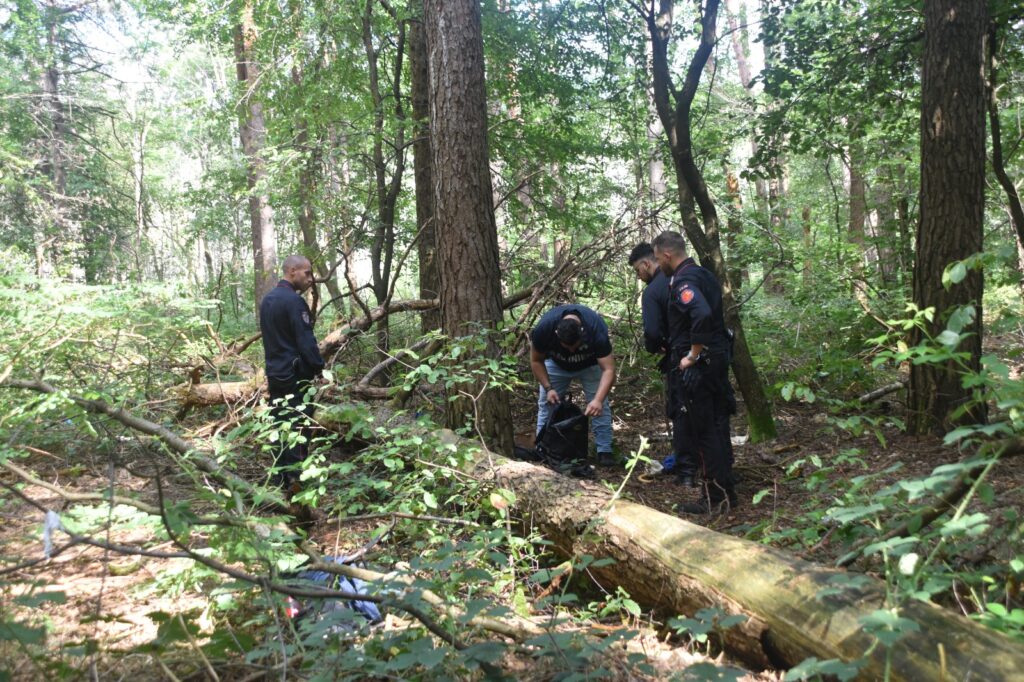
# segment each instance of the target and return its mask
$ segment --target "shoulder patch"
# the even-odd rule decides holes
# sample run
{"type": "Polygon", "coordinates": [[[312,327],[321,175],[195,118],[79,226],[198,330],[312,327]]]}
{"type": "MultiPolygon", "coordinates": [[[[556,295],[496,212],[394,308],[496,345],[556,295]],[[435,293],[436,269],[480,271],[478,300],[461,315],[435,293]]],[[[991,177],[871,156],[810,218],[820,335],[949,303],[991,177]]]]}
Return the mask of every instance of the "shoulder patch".
{"type": "Polygon", "coordinates": [[[301,314],[302,319],[304,323],[309,324],[310,324],[310,317],[308,312],[304,311],[301,314]]]}
{"type": "Polygon", "coordinates": [[[693,290],[689,286],[685,286],[681,289],[680,296],[680,301],[684,304],[689,304],[693,299],[695,294],[693,290]]]}

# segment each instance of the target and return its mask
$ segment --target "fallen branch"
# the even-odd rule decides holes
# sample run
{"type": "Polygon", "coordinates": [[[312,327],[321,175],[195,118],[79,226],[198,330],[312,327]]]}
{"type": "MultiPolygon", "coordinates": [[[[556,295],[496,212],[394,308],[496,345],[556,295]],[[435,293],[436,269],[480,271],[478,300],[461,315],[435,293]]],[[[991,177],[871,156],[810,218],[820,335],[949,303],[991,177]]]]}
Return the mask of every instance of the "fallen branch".
{"type": "MultiPolygon", "coordinates": [[[[88,413],[105,415],[139,432],[156,438],[174,452],[190,461],[201,471],[228,488],[242,493],[251,498],[256,496],[257,492],[251,484],[225,469],[214,460],[199,454],[196,447],[168,428],[132,414],[121,408],[114,407],[101,400],[92,400],[61,391],[52,385],[41,380],[27,380],[9,379],[0,385],[0,388],[16,388],[50,394],[62,393],[66,398],[88,413]]],[[[258,497],[283,513],[290,513],[290,506],[278,493],[271,491],[260,491],[258,497]]]]}
{"type": "Polygon", "coordinates": [[[907,378],[902,380],[888,384],[882,387],[867,393],[858,397],[858,401],[862,403],[868,403],[872,402],[906,387],[908,383],[907,378]]]}

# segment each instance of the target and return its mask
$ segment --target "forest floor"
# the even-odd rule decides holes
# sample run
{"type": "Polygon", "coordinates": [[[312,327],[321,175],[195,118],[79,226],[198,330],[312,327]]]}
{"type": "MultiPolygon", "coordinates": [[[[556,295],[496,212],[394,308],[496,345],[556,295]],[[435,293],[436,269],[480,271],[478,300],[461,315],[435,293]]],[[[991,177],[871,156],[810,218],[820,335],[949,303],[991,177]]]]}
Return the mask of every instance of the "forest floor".
{"type": "MultiPolygon", "coordinates": [[[[900,417],[902,392],[883,399],[870,408],[877,420],[861,434],[838,427],[823,405],[791,402],[777,406],[778,438],[771,443],[735,445],[736,471],[740,474],[739,507],[720,517],[684,517],[725,533],[748,537],[778,530],[779,545],[815,562],[832,563],[845,550],[831,545],[827,533],[823,539],[783,531],[799,528],[811,501],[804,474],[819,471],[818,465],[805,464],[815,457],[821,460],[824,481],[817,491],[841,491],[849,478],[870,472],[884,472],[897,463],[902,467],[881,475],[877,485],[928,474],[934,467],[955,461],[955,454],[937,438],[916,438],[902,433],[890,417],[900,417]],[[753,496],[766,490],[758,504],[752,504],[753,496]]],[[[190,568],[185,560],[126,558],[100,549],[77,546],[44,563],[6,577],[0,588],[4,603],[32,591],[64,591],[67,603],[45,602],[37,607],[47,622],[50,646],[67,646],[89,640],[99,641],[101,649],[124,651],[158,637],[158,623],[147,615],[153,612],[175,613],[192,610],[202,613],[210,597],[201,590],[177,590],[190,568]]],[[[670,452],[659,389],[645,390],[636,376],[623,380],[615,390],[613,405],[616,448],[624,457],[638,449],[642,435],[650,439],[649,457],[660,460],[670,452]]],[[[152,497],[149,480],[133,476],[125,467],[109,468],[104,458],[74,459],[66,454],[37,453],[20,462],[47,483],[75,492],[94,492],[114,484],[119,491],[139,491],[143,498],[152,497]]],[[[20,502],[0,510],[0,555],[27,558],[40,557],[42,512],[20,502]]],[[[634,500],[671,515],[682,501],[696,500],[697,490],[680,487],[670,475],[640,478],[640,470],[631,475],[623,494],[634,500]]],[[[992,506],[1024,506],[1024,471],[1017,467],[997,467],[991,481],[996,493],[992,506]]],[[[650,630],[647,650],[668,670],[703,659],[684,648],[660,646],[650,630]]],[[[531,394],[514,399],[518,443],[531,445],[535,405],[531,394]]],[[[104,659],[101,677],[119,677],[143,664],[128,657],[104,659]]],[[[312,534],[323,544],[344,551],[347,547],[328,518],[312,534]]],[[[53,510],[67,505],[46,487],[28,485],[23,492],[53,510]]],[[[599,480],[584,484],[617,486],[627,474],[621,465],[598,468],[599,480]]],[[[153,529],[141,527],[104,538],[111,542],[144,542],[153,529]]],[[[35,678],[41,673],[25,658],[14,671],[16,677],[35,678]]],[[[733,419],[733,435],[742,435],[742,413],[733,419]]],[[[750,680],[779,679],[774,673],[746,677],[750,680]]],[[[539,670],[535,676],[518,674],[525,679],[544,679],[539,670]]],[[[13,484],[14,478],[4,471],[0,477],[13,484]]],[[[823,506],[820,495],[812,501],[816,508],[823,506]]],[[[178,495],[189,494],[184,481],[178,495]]]]}

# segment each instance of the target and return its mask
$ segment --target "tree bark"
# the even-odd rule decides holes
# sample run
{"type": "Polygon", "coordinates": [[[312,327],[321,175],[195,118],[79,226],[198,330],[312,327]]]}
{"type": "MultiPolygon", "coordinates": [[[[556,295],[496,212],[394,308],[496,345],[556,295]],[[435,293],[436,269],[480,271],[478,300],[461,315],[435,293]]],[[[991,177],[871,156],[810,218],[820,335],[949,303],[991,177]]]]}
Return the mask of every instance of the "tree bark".
{"type": "Polygon", "coordinates": [[[247,161],[247,182],[249,190],[249,207],[254,263],[254,279],[255,309],[258,315],[260,301],[267,292],[275,286],[277,277],[277,248],[272,209],[266,187],[267,179],[267,169],[263,151],[266,144],[266,131],[262,104],[255,93],[259,80],[259,67],[255,60],[254,49],[258,33],[253,14],[252,0],[246,0],[235,28],[235,49],[237,77],[242,87],[241,111],[239,128],[242,147],[247,161]]]}
{"type": "MultiPolygon", "coordinates": [[[[983,281],[981,272],[972,269],[961,283],[945,288],[941,278],[948,264],[982,251],[985,165],[985,95],[983,46],[988,15],[986,0],[925,0],[925,40],[922,77],[920,220],[918,226],[913,288],[913,300],[921,309],[934,308],[935,316],[927,331],[933,337],[941,332],[950,313],[962,306],[974,306],[974,321],[962,330],[970,334],[957,349],[968,354],[967,369],[975,371],[980,368],[983,281]]],[[[939,365],[930,362],[911,366],[909,397],[909,426],[914,433],[945,432],[958,423],[984,420],[984,405],[956,417],[953,413],[971,400],[971,392],[963,388],[958,365],[950,362],[939,365]]],[[[912,341],[921,342],[919,332],[912,341]]]]}
{"type": "MultiPolygon", "coordinates": [[[[481,329],[493,331],[502,320],[501,275],[488,152],[486,98],[480,8],[477,0],[426,0],[424,9],[430,78],[430,111],[433,163],[442,327],[447,336],[456,337],[479,334],[481,329]]],[[[462,396],[448,404],[447,424],[461,426],[471,414],[480,433],[497,452],[512,452],[512,427],[508,393],[473,385],[465,392],[475,396],[475,403],[462,396]]],[[[497,359],[501,354],[494,334],[487,334],[485,355],[497,359]]]]}
{"type": "Polygon", "coordinates": [[[776,429],[762,379],[755,366],[748,346],[726,263],[721,251],[718,214],[693,155],[690,125],[690,111],[702,71],[715,42],[716,21],[719,4],[718,0],[708,0],[701,21],[701,41],[691,61],[681,90],[677,90],[672,80],[668,56],[668,46],[672,36],[674,3],[670,0],[661,0],[658,11],[645,15],[653,47],[652,68],[656,106],[668,139],[676,172],[678,197],[685,233],[702,265],[713,271],[723,287],[723,305],[727,324],[735,333],[733,369],[746,406],[751,442],[758,442],[775,438],[776,429]],[[697,217],[695,205],[699,206],[703,222],[697,217]]]}
{"type": "MultiPolygon", "coordinates": [[[[415,123],[413,154],[417,224],[419,232],[418,250],[419,270],[419,295],[422,300],[439,297],[440,283],[437,263],[436,232],[434,213],[433,161],[430,142],[429,109],[429,67],[426,47],[425,30],[421,20],[411,22],[409,33],[409,49],[411,78],[412,112],[415,123]]],[[[421,318],[421,329],[424,333],[441,328],[440,310],[425,311],[421,318]]]]}

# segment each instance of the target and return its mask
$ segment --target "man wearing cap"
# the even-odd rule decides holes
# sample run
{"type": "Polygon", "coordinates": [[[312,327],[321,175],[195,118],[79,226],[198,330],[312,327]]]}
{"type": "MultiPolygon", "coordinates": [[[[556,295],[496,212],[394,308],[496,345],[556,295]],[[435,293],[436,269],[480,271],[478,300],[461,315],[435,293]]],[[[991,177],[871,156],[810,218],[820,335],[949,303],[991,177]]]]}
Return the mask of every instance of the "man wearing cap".
{"type": "Polygon", "coordinates": [[[591,420],[591,429],[595,440],[598,464],[605,467],[614,464],[612,449],[612,415],[608,397],[615,380],[615,368],[608,328],[601,316],[590,308],[575,303],[554,307],[541,317],[531,334],[531,369],[539,384],[537,428],[538,434],[546,421],[551,410],[566,392],[573,379],[579,379],[587,400],[584,412],[591,420]]]}
{"type": "Polygon", "coordinates": [[[664,273],[670,275],[668,316],[670,353],[673,370],[670,374],[674,408],[686,414],[680,421],[686,432],[681,441],[690,440],[696,449],[703,469],[705,490],[700,502],[681,505],[684,512],[705,514],[726,511],[737,505],[727,431],[730,393],[728,379],[730,340],[724,321],[721,285],[712,273],[687,256],[683,237],[677,232],[664,232],[653,241],[656,260],[664,273]]]}

